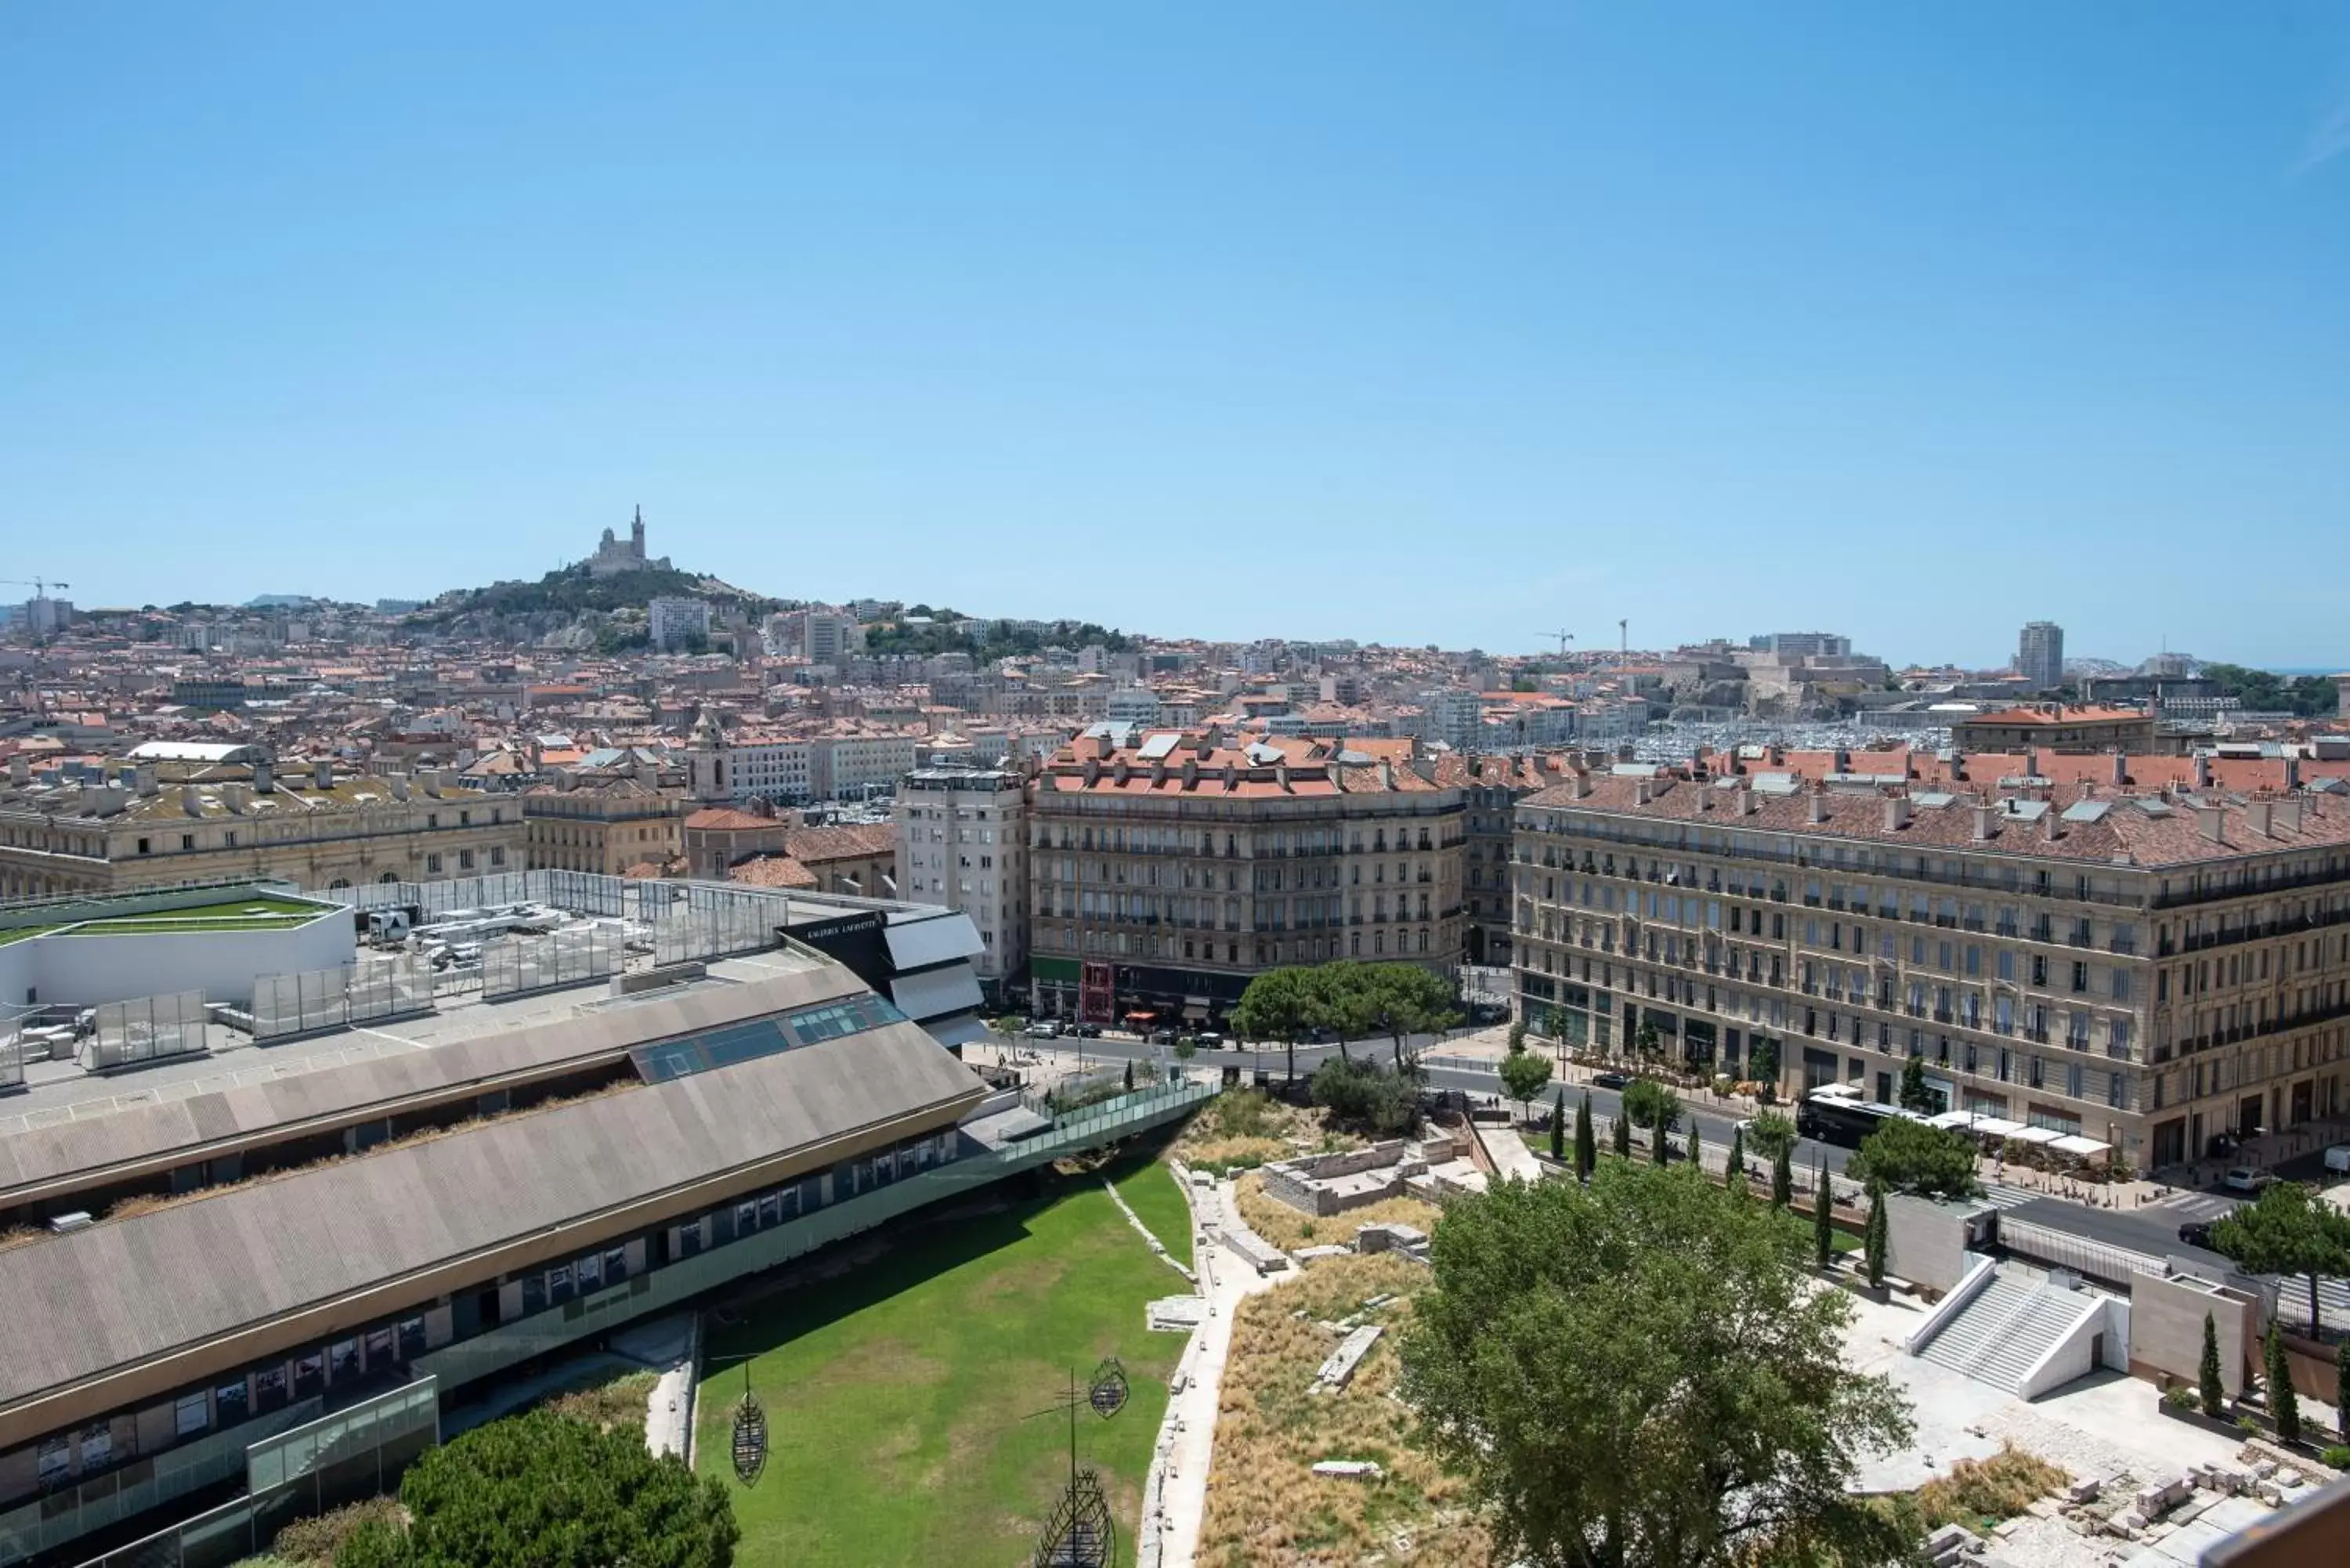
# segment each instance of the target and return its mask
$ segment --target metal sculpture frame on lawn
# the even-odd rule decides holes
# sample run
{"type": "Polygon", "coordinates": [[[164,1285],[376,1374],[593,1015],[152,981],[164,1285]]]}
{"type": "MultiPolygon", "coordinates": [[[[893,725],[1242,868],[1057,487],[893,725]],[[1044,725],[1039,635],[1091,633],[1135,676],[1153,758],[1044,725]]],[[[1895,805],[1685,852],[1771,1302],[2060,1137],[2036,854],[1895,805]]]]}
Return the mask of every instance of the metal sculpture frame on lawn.
{"type": "Polygon", "coordinates": [[[1089,1383],[1081,1390],[1072,1370],[1066,1397],[1029,1418],[1066,1413],[1068,1420],[1069,1479],[1045,1522],[1030,1568],[1109,1568],[1117,1560],[1117,1538],[1114,1517],[1097,1470],[1078,1465],[1076,1412],[1088,1407],[1107,1421],[1122,1410],[1130,1393],[1127,1376],[1116,1355],[1103,1358],[1089,1383]]]}

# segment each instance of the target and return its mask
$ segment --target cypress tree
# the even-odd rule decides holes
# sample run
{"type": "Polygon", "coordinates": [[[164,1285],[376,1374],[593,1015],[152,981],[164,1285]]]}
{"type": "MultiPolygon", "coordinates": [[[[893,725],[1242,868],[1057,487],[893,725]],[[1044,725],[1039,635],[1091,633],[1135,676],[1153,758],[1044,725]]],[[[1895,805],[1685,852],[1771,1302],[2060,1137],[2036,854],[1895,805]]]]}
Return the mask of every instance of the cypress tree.
{"type": "Polygon", "coordinates": [[[2344,1340],[2334,1350],[2334,1424],[2345,1443],[2350,1443],[2350,1340],[2344,1340]]]}
{"type": "Polygon", "coordinates": [[[1687,1157],[1690,1162],[1698,1171],[1700,1175],[1703,1176],[1700,1127],[1692,1116],[1687,1157]]]}
{"type": "Polygon", "coordinates": [[[1128,1058],[1124,1070],[1124,1090],[1131,1094],[1135,1085],[1134,1062],[1128,1058]]]}
{"type": "Polygon", "coordinates": [[[1772,1176],[1771,1202],[1773,1208],[1784,1210],[1792,1204],[1792,1170],[1788,1151],[1783,1147],[1774,1155],[1772,1176]]]}
{"type": "Polygon", "coordinates": [[[1824,1169],[1815,1159],[1814,1199],[1814,1233],[1815,1265],[1824,1270],[1829,1266],[1834,1254],[1833,1240],[1832,1195],[1824,1169]]]}
{"type": "Polygon", "coordinates": [[[2203,1327],[2202,1347],[2199,1371],[2199,1389],[2201,1409],[2206,1416],[2215,1419],[2220,1417],[2224,1404],[2224,1391],[2213,1315],[2207,1312],[2203,1327]]]}
{"type": "Polygon", "coordinates": [[[1587,1089],[1578,1107],[1575,1137],[1575,1162],[1577,1179],[1587,1183],[1596,1168],[1596,1136],[1592,1114],[1590,1095],[1587,1089]]]}
{"type": "Polygon", "coordinates": [[[1551,1157],[1554,1162],[1564,1165],[1565,1158],[1565,1137],[1564,1097],[1563,1085],[1555,1094],[1550,1129],[1551,1157]]]}
{"type": "Polygon", "coordinates": [[[2297,1398],[2292,1386],[2289,1363],[2280,1327],[2272,1320],[2266,1345],[2265,1367],[2268,1397],[2279,1440],[2286,1445],[2297,1442],[2300,1437],[2300,1416],[2297,1398]]]}
{"type": "Polygon", "coordinates": [[[2345,1337],[2337,1345],[2337,1388],[2338,1436],[2345,1444],[2350,1444],[2350,1337],[2345,1337]]]}
{"type": "Polygon", "coordinates": [[[1873,1287],[1882,1287],[1888,1243],[1888,1204],[1886,1191],[1881,1183],[1871,1186],[1871,1203],[1864,1235],[1864,1252],[1867,1282],[1873,1287]]]}
{"type": "Polygon", "coordinates": [[[1613,1121],[1613,1137],[1614,1151],[1618,1157],[1627,1158],[1631,1156],[1630,1124],[1629,1119],[1619,1101],[1618,1111],[1613,1121]]]}

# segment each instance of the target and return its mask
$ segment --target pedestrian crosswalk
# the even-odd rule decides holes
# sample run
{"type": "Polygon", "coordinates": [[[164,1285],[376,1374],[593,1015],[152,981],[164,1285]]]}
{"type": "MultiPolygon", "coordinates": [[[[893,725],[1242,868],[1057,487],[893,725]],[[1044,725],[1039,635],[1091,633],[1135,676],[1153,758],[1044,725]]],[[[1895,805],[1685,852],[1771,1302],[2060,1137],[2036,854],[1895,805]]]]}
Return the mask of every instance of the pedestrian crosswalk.
{"type": "Polygon", "coordinates": [[[2141,1205],[2142,1210],[2154,1210],[2176,1216],[2181,1222],[2214,1220],[2229,1214],[2238,1206],[2238,1199],[2219,1194],[2186,1189],[2174,1189],[2166,1191],[2161,1197],[2141,1205]]]}
{"type": "Polygon", "coordinates": [[[1982,1200],[1998,1210],[2012,1210],[2046,1196],[2045,1194],[1997,1182],[1983,1183],[1982,1200]]]}

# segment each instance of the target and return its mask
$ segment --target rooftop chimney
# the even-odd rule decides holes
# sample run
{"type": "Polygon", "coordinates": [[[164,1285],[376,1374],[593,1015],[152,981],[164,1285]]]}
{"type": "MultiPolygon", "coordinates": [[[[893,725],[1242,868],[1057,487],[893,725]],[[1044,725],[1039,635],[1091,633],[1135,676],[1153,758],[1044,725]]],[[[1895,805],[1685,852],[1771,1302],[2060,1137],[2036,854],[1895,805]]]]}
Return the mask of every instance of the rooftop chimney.
{"type": "Polygon", "coordinates": [[[134,773],[134,786],[138,794],[143,797],[151,797],[159,794],[160,784],[159,771],[155,763],[140,763],[134,773]]]}
{"type": "Polygon", "coordinates": [[[2286,834],[2298,834],[2302,825],[2303,801],[2297,794],[2276,801],[2274,807],[2274,826],[2280,836],[2286,834]]]}
{"type": "Polygon", "coordinates": [[[2195,788],[2199,791],[2210,788],[2211,781],[2210,758],[2208,753],[2198,752],[2193,756],[2193,775],[2195,788]]]}
{"type": "Polygon", "coordinates": [[[316,788],[322,792],[331,790],[334,786],[334,771],[331,760],[325,758],[317,759],[314,774],[316,788]]]}
{"type": "Polygon", "coordinates": [[[9,774],[12,784],[22,786],[30,784],[31,769],[31,759],[29,753],[20,752],[12,755],[9,760],[9,774]]]}
{"type": "Polygon", "coordinates": [[[2026,747],[2023,753],[2023,771],[2026,777],[2039,777],[2037,748],[2026,747]]]}
{"type": "Polygon", "coordinates": [[[1592,792],[1591,775],[1587,768],[1577,763],[1572,775],[1572,797],[1575,799],[1587,798],[1592,792]]]}
{"type": "Polygon", "coordinates": [[[1974,807],[1973,838],[1979,842],[1987,842],[1995,836],[1997,807],[1985,804],[1977,804],[1974,807]]]}
{"type": "Polygon", "coordinates": [[[269,794],[274,792],[272,763],[265,758],[256,760],[253,765],[253,784],[257,794],[269,794]]]}
{"type": "Polygon", "coordinates": [[[2283,767],[2284,773],[2283,786],[2287,791],[2296,790],[2301,786],[2299,758],[2289,756],[2283,759],[2283,767]]]}
{"type": "Polygon", "coordinates": [[[1635,793],[1635,801],[1637,805],[1644,805],[1650,803],[1653,794],[1651,781],[1646,777],[1636,781],[1635,793]]]}
{"type": "Polygon", "coordinates": [[[243,815],[248,810],[250,803],[250,785],[239,783],[233,783],[223,785],[224,804],[232,814],[243,815]]]}
{"type": "Polygon", "coordinates": [[[411,780],[405,773],[394,773],[389,776],[389,784],[392,799],[398,802],[407,802],[411,797],[411,780]]]}
{"type": "Polygon", "coordinates": [[[2116,750],[2112,758],[2112,783],[2117,786],[2126,785],[2128,782],[2128,758],[2125,753],[2116,750]]]}
{"type": "Polygon", "coordinates": [[[1824,825],[1827,820],[1825,785],[1814,784],[1807,794],[1807,822],[1814,826],[1824,825]]]}
{"type": "Polygon", "coordinates": [[[2260,837],[2274,837],[2272,830],[2272,804],[2267,798],[2250,801],[2244,810],[2251,831],[2260,837]]]}
{"type": "Polygon", "coordinates": [[[193,817],[202,815],[201,797],[195,785],[192,784],[182,784],[181,802],[184,815],[193,817]]]}
{"type": "Polygon", "coordinates": [[[1099,775],[1100,768],[1099,758],[1096,756],[1087,756],[1083,759],[1083,777],[1085,785],[1089,787],[1096,783],[1099,775]]]}
{"type": "Polygon", "coordinates": [[[1911,805],[1907,794],[1895,794],[1886,797],[1883,807],[1885,830],[1897,833],[1909,826],[1911,805]]]}
{"type": "Polygon", "coordinates": [[[1714,809],[1714,796],[1716,793],[1711,787],[1701,786],[1697,790],[1698,801],[1698,809],[1701,812],[1710,812],[1714,809]]]}
{"type": "Polygon", "coordinates": [[[1733,803],[1735,815],[1742,816],[1752,815],[1755,808],[1753,793],[1742,776],[1733,792],[1733,803]]]}
{"type": "Polygon", "coordinates": [[[1187,757],[1182,763],[1181,786],[1188,791],[1196,785],[1198,774],[1198,763],[1196,758],[1187,757]]]}
{"type": "Polygon", "coordinates": [[[2199,805],[2194,808],[2200,832],[2205,839],[2215,844],[2224,843],[2223,833],[2224,812],[2220,806],[2199,805]]]}

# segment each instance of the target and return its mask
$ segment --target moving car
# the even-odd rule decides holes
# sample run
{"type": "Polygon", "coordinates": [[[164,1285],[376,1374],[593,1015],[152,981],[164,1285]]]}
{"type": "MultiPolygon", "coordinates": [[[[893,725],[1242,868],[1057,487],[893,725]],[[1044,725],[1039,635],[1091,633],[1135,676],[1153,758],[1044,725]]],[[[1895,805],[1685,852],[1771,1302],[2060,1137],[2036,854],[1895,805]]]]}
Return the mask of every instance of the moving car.
{"type": "Polygon", "coordinates": [[[2323,1157],[2324,1168],[2329,1172],[2341,1173],[2350,1173],[2350,1144],[2338,1144],[2326,1148],[2323,1157]]]}
{"type": "Polygon", "coordinates": [[[2210,1250],[2212,1223],[2209,1221],[2193,1221],[2179,1226],[2178,1231],[2178,1240],[2185,1245],[2205,1250],[2210,1250]]]}
{"type": "Polygon", "coordinates": [[[1610,1069],[1596,1073],[1590,1082],[1596,1086],[1619,1090],[1628,1085],[1631,1080],[1628,1075],[1610,1069]]]}
{"type": "Polygon", "coordinates": [[[2276,1179],[2268,1172],[2251,1167],[2235,1167],[2227,1170],[2222,1179],[2222,1185],[2227,1190],[2256,1194],[2273,1182],[2276,1179]]]}
{"type": "Polygon", "coordinates": [[[1196,1046],[1201,1049],[1219,1049],[1224,1044],[1224,1040],[1221,1033],[1211,1031],[1202,1031],[1194,1037],[1196,1046]]]}
{"type": "Polygon", "coordinates": [[[1062,1032],[1060,1021],[1053,1019],[1045,1019],[1032,1022],[1024,1031],[1026,1036],[1032,1038],[1049,1039],[1058,1037],[1062,1032]]]}

